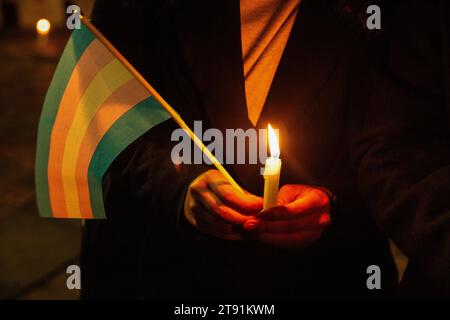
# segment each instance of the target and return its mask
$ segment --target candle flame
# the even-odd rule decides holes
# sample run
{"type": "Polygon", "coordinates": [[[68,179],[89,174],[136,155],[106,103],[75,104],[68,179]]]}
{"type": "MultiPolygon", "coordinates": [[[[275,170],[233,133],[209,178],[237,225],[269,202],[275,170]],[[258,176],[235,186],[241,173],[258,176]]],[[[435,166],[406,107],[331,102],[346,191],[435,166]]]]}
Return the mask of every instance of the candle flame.
{"type": "Polygon", "coordinates": [[[280,151],[278,138],[275,132],[275,131],[269,123],[268,126],[268,135],[269,145],[270,149],[271,157],[278,158],[279,158],[280,154],[280,151]]]}
{"type": "Polygon", "coordinates": [[[50,22],[46,19],[40,19],[36,24],[36,30],[38,34],[42,35],[46,35],[49,33],[51,26],[50,22]]]}

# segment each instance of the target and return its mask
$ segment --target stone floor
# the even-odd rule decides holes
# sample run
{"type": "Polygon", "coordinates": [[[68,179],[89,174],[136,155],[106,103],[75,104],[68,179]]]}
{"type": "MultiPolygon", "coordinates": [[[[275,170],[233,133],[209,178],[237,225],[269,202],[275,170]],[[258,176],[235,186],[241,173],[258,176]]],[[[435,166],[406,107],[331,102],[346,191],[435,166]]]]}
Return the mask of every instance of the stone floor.
{"type": "Polygon", "coordinates": [[[38,121],[44,97],[60,54],[68,35],[61,33],[52,35],[43,41],[38,41],[34,34],[11,32],[7,33],[3,32],[0,36],[0,215],[0,298],[21,299],[76,299],[80,293],[75,290],[68,290],[66,286],[66,267],[77,263],[80,249],[80,220],[57,220],[40,218],[36,209],[34,189],[34,167],[35,145],[38,121]]]}

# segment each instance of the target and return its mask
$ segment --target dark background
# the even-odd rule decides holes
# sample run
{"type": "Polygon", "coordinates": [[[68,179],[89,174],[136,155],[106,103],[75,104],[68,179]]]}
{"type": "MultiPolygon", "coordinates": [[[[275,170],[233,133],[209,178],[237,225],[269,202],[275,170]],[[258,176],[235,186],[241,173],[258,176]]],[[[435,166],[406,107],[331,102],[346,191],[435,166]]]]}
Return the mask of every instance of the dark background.
{"type": "MultiPolygon", "coordinates": [[[[54,0],[0,0],[0,177],[0,299],[78,299],[79,290],[68,290],[65,283],[67,278],[66,269],[68,265],[77,264],[80,248],[81,220],[57,220],[39,218],[36,206],[34,190],[34,162],[36,143],[37,126],[44,98],[60,55],[70,33],[65,27],[65,7],[68,1],[54,0]],[[45,40],[38,40],[34,24],[41,18],[47,18],[53,25],[45,40]]],[[[75,1],[88,16],[94,0],[75,1]]]]}

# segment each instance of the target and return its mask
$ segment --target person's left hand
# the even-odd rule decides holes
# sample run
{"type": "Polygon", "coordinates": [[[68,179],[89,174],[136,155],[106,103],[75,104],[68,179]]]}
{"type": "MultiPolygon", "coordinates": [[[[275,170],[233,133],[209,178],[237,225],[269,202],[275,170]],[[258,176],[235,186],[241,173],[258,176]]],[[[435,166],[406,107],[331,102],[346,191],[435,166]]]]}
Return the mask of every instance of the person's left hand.
{"type": "Polygon", "coordinates": [[[258,216],[256,221],[249,221],[244,224],[244,229],[253,233],[256,238],[265,243],[279,247],[294,248],[305,248],[319,239],[323,231],[330,223],[330,203],[328,195],[321,189],[306,185],[285,185],[280,190],[278,196],[278,206],[261,212],[258,216]]]}

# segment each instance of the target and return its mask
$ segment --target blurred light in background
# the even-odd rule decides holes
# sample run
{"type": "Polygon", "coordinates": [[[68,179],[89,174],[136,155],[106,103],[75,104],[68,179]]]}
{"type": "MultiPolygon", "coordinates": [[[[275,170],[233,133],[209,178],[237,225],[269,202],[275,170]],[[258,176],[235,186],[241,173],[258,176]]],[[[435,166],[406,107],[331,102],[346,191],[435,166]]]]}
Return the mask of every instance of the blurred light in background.
{"type": "Polygon", "coordinates": [[[51,26],[50,22],[46,19],[40,19],[36,24],[36,30],[39,35],[46,35],[49,33],[51,26]]]}

